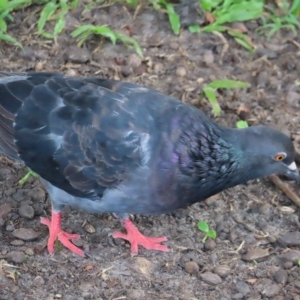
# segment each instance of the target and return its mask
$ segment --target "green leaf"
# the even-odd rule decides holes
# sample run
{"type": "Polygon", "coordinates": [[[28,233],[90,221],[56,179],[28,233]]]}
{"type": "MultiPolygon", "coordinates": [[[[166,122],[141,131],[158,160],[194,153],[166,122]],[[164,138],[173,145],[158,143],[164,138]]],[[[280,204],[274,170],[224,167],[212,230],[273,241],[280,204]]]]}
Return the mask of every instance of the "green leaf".
{"type": "Polygon", "coordinates": [[[6,32],[7,28],[7,25],[5,21],[1,18],[0,19],[0,31],[5,32],[6,32]]]}
{"type": "Polygon", "coordinates": [[[216,80],[208,84],[209,87],[215,89],[223,88],[227,89],[234,88],[246,88],[250,86],[250,84],[246,82],[231,80],[216,80]]]}
{"type": "Polygon", "coordinates": [[[203,91],[205,95],[209,101],[212,106],[213,111],[215,116],[219,116],[221,113],[221,109],[217,100],[215,92],[215,89],[209,86],[207,86],[203,88],[203,91]]]}
{"type": "Polygon", "coordinates": [[[246,49],[251,53],[253,52],[253,47],[248,44],[245,40],[235,37],[235,39],[234,37],[235,41],[246,49]]]}
{"type": "Polygon", "coordinates": [[[58,5],[52,2],[49,2],[43,9],[41,13],[40,17],[38,21],[38,34],[42,34],[43,30],[48,19],[54,14],[58,7],[58,5]]]}
{"type": "Polygon", "coordinates": [[[3,40],[9,42],[18,46],[21,48],[23,48],[22,44],[19,42],[14,38],[9,35],[5,34],[0,32],[0,40],[3,40]]]}
{"type": "Polygon", "coordinates": [[[168,14],[170,24],[171,24],[172,29],[174,33],[174,34],[178,35],[180,31],[180,19],[179,15],[175,12],[173,5],[167,3],[166,6],[168,14]]]}
{"type": "Polygon", "coordinates": [[[200,26],[197,24],[193,24],[195,25],[189,25],[189,27],[188,28],[191,33],[200,33],[201,31],[200,26]]]}
{"type": "Polygon", "coordinates": [[[65,25],[65,21],[64,17],[61,17],[56,24],[54,28],[54,36],[55,36],[59,35],[62,31],[65,25]]]}
{"type": "Polygon", "coordinates": [[[8,2],[8,0],[0,0],[0,8],[5,8],[7,6],[8,2]]]}
{"type": "Polygon", "coordinates": [[[236,127],[240,129],[245,128],[249,127],[248,126],[248,125],[247,121],[239,120],[241,121],[237,121],[236,123],[236,127]]]}
{"type": "Polygon", "coordinates": [[[209,229],[209,227],[207,223],[203,221],[199,221],[197,225],[199,230],[203,232],[208,233],[209,229]]]}
{"type": "Polygon", "coordinates": [[[83,25],[79,27],[71,33],[72,38],[73,37],[77,37],[83,33],[87,31],[91,31],[92,32],[95,27],[96,26],[90,25],[83,25]]]}
{"type": "Polygon", "coordinates": [[[98,34],[106,37],[110,39],[113,44],[116,44],[117,38],[117,34],[109,28],[104,26],[95,26],[93,30],[91,31],[95,34],[98,34]]]}
{"type": "Polygon", "coordinates": [[[213,239],[217,238],[215,237],[217,236],[215,231],[214,230],[210,230],[207,232],[207,236],[213,239]]]}

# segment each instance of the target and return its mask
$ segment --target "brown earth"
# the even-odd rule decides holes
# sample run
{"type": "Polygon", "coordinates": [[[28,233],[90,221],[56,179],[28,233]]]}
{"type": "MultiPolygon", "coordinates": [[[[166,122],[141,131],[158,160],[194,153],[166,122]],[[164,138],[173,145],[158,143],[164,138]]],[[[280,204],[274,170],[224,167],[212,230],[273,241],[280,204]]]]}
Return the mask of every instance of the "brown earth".
{"type": "MultiPolygon", "coordinates": [[[[64,210],[63,226],[67,231],[79,233],[82,238],[78,243],[91,257],[80,258],[58,246],[55,255],[49,256],[45,247],[48,235],[47,228],[40,224],[39,218],[50,214],[50,202],[38,179],[31,177],[23,189],[16,183],[27,172],[24,166],[2,157],[0,173],[1,186],[0,215],[0,233],[1,237],[0,260],[0,299],[64,299],[103,299],[107,300],[128,299],[170,299],[175,300],[214,299],[272,299],[279,300],[300,299],[300,269],[298,265],[300,238],[299,209],[266,178],[233,188],[203,202],[171,214],[154,217],[133,216],[134,220],[143,233],[151,236],[168,235],[172,253],[161,253],[140,249],[138,257],[131,258],[129,245],[123,241],[113,240],[109,234],[122,227],[110,214],[94,215],[68,208],[64,210]],[[217,233],[217,239],[202,243],[203,234],[196,228],[198,220],[205,220],[217,233]]],[[[142,8],[134,21],[133,11],[120,5],[113,5],[103,8],[97,8],[82,16],[82,7],[67,14],[66,31],[54,42],[38,37],[33,26],[38,17],[36,7],[17,12],[14,23],[9,26],[9,33],[22,42],[26,47],[24,51],[1,42],[1,69],[7,71],[52,71],[75,75],[106,77],[143,84],[196,105],[212,117],[210,105],[206,100],[199,101],[202,85],[216,79],[235,79],[251,82],[249,89],[219,92],[218,98],[222,109],[222,115],[216,119],[220,123],[234,126],[239,117],[246,118],[249,124],[264,124],[281,130],[291,136],[297,146],[300,141],[300,58],[300,35],[295,39],[287,32],[280,32],[268,42],[265,36],[258,36],[254,30],[260,25],[255,21],[237,25],[247,30],[257,48],[253,56],[225,35],[225,41],[219,35],[209,34],[195,35],[184,29],[178,38],[171,32],[167,16],[150,8],[142,8]],[[146,57],[142,61],[132,49],[128,49],[122,44],[113,45],[108,41],[94,36],[85,43],[83,48],[77,48],[75,40],[68,35],[79,24],[109,25],[113,28],[132,35],[140,44],[146,57]],[[244,114],[245,107],[250,110],[244,114]]],[[[286,182],[298,194],[299,189],[294,182],[286,182]]]]}

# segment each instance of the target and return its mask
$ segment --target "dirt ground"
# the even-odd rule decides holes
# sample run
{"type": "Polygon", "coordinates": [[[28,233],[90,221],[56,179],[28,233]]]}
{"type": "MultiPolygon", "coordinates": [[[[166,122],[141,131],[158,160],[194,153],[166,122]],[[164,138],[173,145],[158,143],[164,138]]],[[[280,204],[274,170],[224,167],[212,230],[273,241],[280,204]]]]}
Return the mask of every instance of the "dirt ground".
{"type": "MultiPolygon", "coordinates": [[[[1,156],[0,183],[1,188],[0,211],[0,299],[32,300],[51,299],[75,300],[88,299],[108,300],[127,299],[191,300],[200,299],[272,299],[279,300],[300,299],[300,266],[298,266],[300,239],[299,209],[266,178],[233,188],[194,206],[170,214],[153,217],[131,216],[143,234],[154,236],[167,235],[169,239],[167,244],[173,252],[163,253],[141,249],[137,257],[130,257],[129,244],[112,238],[109,234],[121,228],[119,222],[110,214],[94,215],[66,207],[63,217],[63,229],[81,234],[81,240],[76,244],[84,249],[90,256],[85,258],[78,257],[58,245],[56,253],[50,257],[45,248],[49,230],[40,223],[40,216],[50,216],[51,206],[47,195],[37,178],[31,177],[24,187],[18,187],[17,182],[26,172],[26,167],[1,156]],[[196,228],[198,220],[205,220],[217,233],[217,239],[202,243],[203,234],[196,228]]],[[[199,101],[199,95],[204,84],[216,79],[238,79],[252,83],[249,89],[220,92],[219,99],[223,114],[218,119],[219,123],[234,126],[239,117],[247,119],[249,124],[264,124],[281,130],[292,137],[297,146],[300,142],[300,36],[295,38],[287,32],[280,32],[269,41],[253,32],[259,25],[256,21],[235,25],[247,30],[257,48],[253,56],[225,35],[226,41],[218,35],[208,34],[195,35],[184,29],[178,38],[172,34],[166,15],[144,7],[133,21],[133,11],[120,5],[113,5],[103,8],[97,8],[82,16],[82,6],[67,15],[66,31],[54,43],[38,37],[34,32],[33,24],[37,21],[37,7],[15,13],[15,23],[10,26],[9,32],[26,46],[25,51],[2,43],[0,53],[1,69],[7,71],[52,71],[75,75],[106,77],[124,80],[152,87],[198,106],[212,116],[211,108],[205,100],[199,101]],[[76,47],[76,43],[68,34],[79,24],[105,24],[131,35],[139,42],[146,58],[142,60],[131,50],[121,44],[114,45],[97,37],[91,37],[81,49],[76,47]],[[248,106],[249,112],[244,112],[248,106]]],[[[294,182],[286,182],[298,195],[300,190],[294,182]]],[[[186,17],[185,25],[191,21],[186,17]]]]}

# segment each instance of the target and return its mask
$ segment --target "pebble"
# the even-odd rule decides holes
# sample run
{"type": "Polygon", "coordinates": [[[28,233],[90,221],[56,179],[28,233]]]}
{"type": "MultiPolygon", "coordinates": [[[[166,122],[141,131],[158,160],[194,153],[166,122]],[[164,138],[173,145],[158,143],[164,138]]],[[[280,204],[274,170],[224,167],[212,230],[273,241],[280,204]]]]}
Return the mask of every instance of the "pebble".
{"type": "Polygon", "coordinates": [[[28,219],[32,219],[34,216],[34,210],[32,206],[28,205],[21,205],[18,211],[18,212],[20,216],[28,219]]]}
{"type": "Polygon", "coordinates": [[[264,86],[265,88],[269,79],[269,76],[267,72],[265,71],[263,71],[259,73],[257,77],[257,83],[258,87],[264,88],[264,86]]]}
{"type": "Polygon", "coordinates": [[[217,285],[222,283],[222,280],[220,276],[211,272],[207,272],[203,273],[200,273],[199,275],[200,279],[207,283],[208,284],[213,285],[217,285]]]}
{"type": "Polygon", "coordinates": [[[34,51],[33,49],[28,47],[24,47],[24,49],[19,52],[19,56],[22,58],[27,59],[33,59],[34,57],[35,52],[34,51]]]}
{"type": "Polygon", "coordinates": [[[288,275],[286,271],[282,269],[280,269],[276,271],[273,276],[274,276],[274,278],[277,283],[285,285],[286,284],[288,279],[288,275]]]}
{"type": "Polygon", "coordinates": [[[244,296],[245,296],[250,293],[251,290],[249,285],[246,283],[242,281],[240,281],[236,283],[236,290],[244,296]]]}
{"type": "Polygon", "coordinates": [[[84,291],[88,291],[92,289],[93,289],[93,285],[89,282],[86,282],[82,283],[78,286],[79,290],[84,291]]]}
{"type": "Polygon", "coordinates": [[[205,51],[203,55],[203,62],[208,65],[212,64],[214,61],[214,56],[212,52],[213,51],[205,51]]]}
{"type": "Polygon", "coordinates": [[[41,233],[31,230],[33,229],[23,228],[19,228],[21,229],[16,229],[12,232],[13,236],[19,239],[26,241],[30,241],[36,239],[40,234],[41,233]]]}
{"type": "Polygon", "coordinates": [[[294,231],[296,232],[289,232],[283,235],[282,235],[278,238],[278,242],[285,246],[300,246],[300,232],[298,231],[294,231]]]}
{"type": "Polygon", "coordinates": [[[231,273],[231,270],[229,266],[225,265],[219,265],[214,268],[214,273],[215,273],[221,277],[225,278],[226,277],[231,273]]]}
{"type": "Polygon", "coordinates": [[[287,97],[287,101],[290,106],[295,108],[299,108],[300,106],[300,94],[296,92],[292,91],[289,91],[287,94],[286,99],[287,97]]]}
{"type": "Polygon", "coordinates": [[[186,262],[185,265],[185,271],[190,274],[194,274],[198,272],[199,272],[199,267],[197,263],[192,261],[188,261],[190,262],[186,262]]]}
{"type": "Polygon", "coordinates": [[[220,198],[220,197],[219,195],[215,195],[213,196],[212,196],[208,198],[205,200],[205,204],[208,206],[210,206],[216,203],[216,200],[217,202],[220,198]]]}
{"type": "Polygon", "coordinates": [[[36,276],[33,281],[33,284],[37,286],[39,286],[44,285],[45,281],[41,276],[36,276]]]}
{"type": "Polygon", "coordinates": [[[184,67],[180,66],[181,67],[177,67],[175,74],[176,72],[176,76],[181,77],[185,77],[187,73],[186,69],[184,67]]]}
{"type": "Polygon", "coordinates": [[[84,227],[85,231],[89,233],[94,233],[96,231],[94,227],[95,226],[93,226],[90,224],[86,224],[84,227]]]}
{"type": "Polygon", "coordinates": [[[289,250],[291,251],[285,252],[285,253],[281,255],[281,257],[283,260],[295,263],[297,263],[297,262],[300,258],[300,251],[296,250],[289,250]]]}
{"type": "Polygon", "coordinates": [[[242,259],[246,261],[260,260],[260,262],[263,258],[267,258],[269,256],[269,252],[268,249],[251,249],[253,248],[249,249],[248,250],[246,254],[242,256],[242,259]]]}
{"type": "Polygon", "coordinates": [[[90,54],[89,50],[85,48],[71,47],[65,52],[65,55],[67,59],[68,60],[75,63],[86,63],[90,58],[90,54]]]}
{"type": "Polygon", "coordinates": [[[20,246],[24,245],[24,241],[17,239],[13,240],[10,242],[11,245],[16,246],[20,246]]]}
{"type": "Polygon", "coordinates": [[[265,285],[264,289],[261,292],[262,295],[270,298],[275,296],[280,293],[281,287],[277,284],[272,284],[268,285],[265,285]]]}
{"type": "Polygon", "coordinates": [[[292,268],[294,264],[292,263],[294,262],[288,261],[284,263],[283,266],[284,268],[288,270],[292,268]]]}
{"type": "Polygon", "coordinates": [[[138,57],[138,55],[134,53],[135,54],[131,54],[128,58],[128,65],[134,67],[139,67],[141,65],[142,61],[140,57],[139,55],[138,57]]]}
{"type": "Polygon", "coordinates": [[[11,212],[12,208],[10,204],[9,203],[5,203],[5,204],[0,205],[0,217],[2,217],[6,215],[11,212]]]}
{"type": "Polygon", "coordinates": [[[16,263],[22,263],[24,262],[26,257],[24,253],[20,251],[13,251],[9,252],[6,256],[6,259],[9,261],[16,263]]]}
{"type": "Polygon", "coordinates": [[[212,239],[207,239],[204,245],[205,250],[212,250],[216,248],[216,242],[212,239]]]}
{"type": "Polygon", "coordinates": [[[6,231],[13,231],[15,229],[14,226],[13,226],[10,224],[9,223],[6,227],[6,231]]]}
{"type": "Polygon", "coordinates": [[[31,199],[31,200],[35,201],[40,200],[44,200],[46,196],[46,195],[45,191],[41,188],[40,187],[37,187],[33,188],[33,189],[29,191],[28,195],[31,199]]]}

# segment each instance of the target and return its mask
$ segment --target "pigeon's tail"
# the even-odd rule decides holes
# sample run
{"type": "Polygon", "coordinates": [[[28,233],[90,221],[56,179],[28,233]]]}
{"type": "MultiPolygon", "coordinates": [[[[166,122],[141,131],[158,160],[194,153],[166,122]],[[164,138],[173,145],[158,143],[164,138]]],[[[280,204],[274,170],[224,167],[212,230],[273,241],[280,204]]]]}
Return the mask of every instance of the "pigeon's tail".
{"type": "Polygon", "coordinates": [[[21,106],[23,101],[26,97],[26,93],[30,93],[28,86],[28,82],[26,85],[26,80],[28,76],[26,74],[10,73],[4,73],[0,72],[0,152],[16,160],[20,160],[16,148],[14,141],[14,135],[13,124],[15,119],[15,115],[18,110],[21,106]]]}

